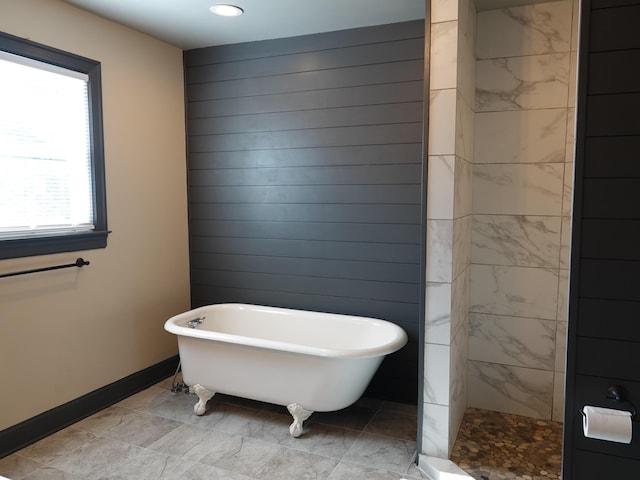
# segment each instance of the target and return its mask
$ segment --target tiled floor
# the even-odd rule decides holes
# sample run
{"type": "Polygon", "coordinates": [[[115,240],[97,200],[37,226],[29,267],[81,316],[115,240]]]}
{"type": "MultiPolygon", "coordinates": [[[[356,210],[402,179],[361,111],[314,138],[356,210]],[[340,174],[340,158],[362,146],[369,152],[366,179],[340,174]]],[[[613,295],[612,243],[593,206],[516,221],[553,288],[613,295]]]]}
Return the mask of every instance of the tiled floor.
{"type": "Polygon", "coordinates": [[[340,412],[316,413],[306,422],[304,434],[296,440],[288,434],[291,418],[285,408],[217,394],[209,403],[207,414],[201,417],[193,414],[196,396],[171,392],[169,379],[0,460],[0,474],[14,480],[184,480],[311,479],[344,480],[348,479],[387,480],[403,478],[414,480],[423,478],[414,465],[416,430],[416,410],[414,406],[369,400],[363,400],[340,412]]]}
{"type": "Polygon", "coordinates": [[[505,479],[524,480],[547,480],[560,478],[562,447],[562,423],[542,420],[472,408],[467,408],[454,448],[451,459],[477,480],[501,480],[505,479]]]}

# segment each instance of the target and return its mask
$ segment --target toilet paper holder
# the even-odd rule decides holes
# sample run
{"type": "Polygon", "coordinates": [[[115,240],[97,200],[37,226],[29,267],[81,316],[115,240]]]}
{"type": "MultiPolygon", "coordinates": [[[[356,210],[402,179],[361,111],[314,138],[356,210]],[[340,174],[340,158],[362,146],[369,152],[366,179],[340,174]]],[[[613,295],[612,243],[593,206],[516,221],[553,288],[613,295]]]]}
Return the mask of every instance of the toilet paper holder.
{"type": "MultiPolygon", "coordinates": [[[[626,393],[625,389],[621,386],[617,385],[612,385],[607,389],[606,398],[614,401],[621,404],[625,404],[629,408],[631,415],[631,420],[635,422],[639,421],[638,420],[637,415],[637,410],[634,404],[626,398],[626,393]]],[[[584,407],[578,412],[584,417],[585,415],[583,411],[584,407]]]]}

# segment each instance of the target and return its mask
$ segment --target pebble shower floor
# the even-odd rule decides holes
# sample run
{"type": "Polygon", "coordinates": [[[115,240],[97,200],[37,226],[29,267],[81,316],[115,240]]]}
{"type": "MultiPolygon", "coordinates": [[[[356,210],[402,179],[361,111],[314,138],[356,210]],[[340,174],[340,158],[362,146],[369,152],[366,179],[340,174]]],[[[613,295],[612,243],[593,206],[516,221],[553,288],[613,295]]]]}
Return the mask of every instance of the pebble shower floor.
{"type": "Polygon", "coordinates": [[[472,408],[467,408],[454,448],[451,459],[477,480],[547,480],[560,478],[562,450],[562,427],[561,423],[472,408]]]}

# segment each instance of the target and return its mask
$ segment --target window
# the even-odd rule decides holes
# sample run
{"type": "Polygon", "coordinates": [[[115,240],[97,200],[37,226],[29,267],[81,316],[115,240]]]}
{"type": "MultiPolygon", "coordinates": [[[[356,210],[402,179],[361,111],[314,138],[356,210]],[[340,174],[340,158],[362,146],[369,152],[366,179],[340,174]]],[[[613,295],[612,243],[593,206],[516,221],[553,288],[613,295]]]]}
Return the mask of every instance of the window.
{"type": "Polygon", "coordinates": [[[0,259],[101,248],[106,247],[107,232],[102,121],[100,63],[0,32],[0,259]]]}

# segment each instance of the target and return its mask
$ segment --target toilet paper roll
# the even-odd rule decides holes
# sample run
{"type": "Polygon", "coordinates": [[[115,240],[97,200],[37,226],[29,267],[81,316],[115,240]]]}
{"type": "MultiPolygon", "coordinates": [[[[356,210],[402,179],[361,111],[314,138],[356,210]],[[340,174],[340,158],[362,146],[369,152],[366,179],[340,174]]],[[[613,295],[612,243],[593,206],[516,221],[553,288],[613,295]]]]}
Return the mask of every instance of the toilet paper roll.
{"type": "Polygon", "coordinates": [[[632,437],[632,421],[630,412],[599,407],[589,406],[583,407],[583,429],[585,437],[602,440],[630,444],[632,437]]]}

